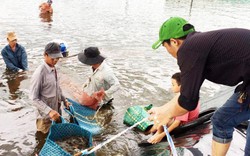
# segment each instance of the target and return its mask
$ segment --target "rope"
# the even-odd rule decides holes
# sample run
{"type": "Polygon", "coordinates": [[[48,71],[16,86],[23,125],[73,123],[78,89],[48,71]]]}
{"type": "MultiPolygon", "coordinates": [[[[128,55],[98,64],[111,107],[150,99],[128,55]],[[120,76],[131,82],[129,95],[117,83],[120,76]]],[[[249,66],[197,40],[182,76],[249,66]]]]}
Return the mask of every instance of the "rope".
{"type": "Polygon", "coordinates": [[[175,146],[171,137],[167,129],[166,125],[162,126],[164,127],[164,132],[166,133],[167,139],[171,149],[173,156],[178,156],[177,153],[175,146]]]}
{"type": "Polygon", "coordinates": [[[85,123],[89,123],[83,120],[78,117],[79,116],[87,120],[88,121],[90,121],[90,124],[95,125],[99,125],[96,123],[91,123],[91,121],[94,121],[97,117],[97,115],[100,109],[105,105],[106,105],[110,104],[113,100],[113,98],[112,98],[107,102],[100,105],[100,106],[95,113],[93,117],[94,118],[90,118],[86,116],[80,114],[75,111],[74,112],[74,108],[75,107],[71,106],[70,107],[74,113],[73,115],[69,110],[65,109],[66,112],[73,117],[80,120],[85,123]]]}
{"type": "Polygon", "coordinates": [[[74,114],[72,114],[69,110],[65,109],[64,109],[66,112],[74,118],[75,118],[85,123],[87,123],[93,125],[99,125],[95,122],[90,122],[93,121],[94,121],[95,117],[94,119],[88,119],[87,116],[84,116],[74,111],[74,114]],[[86,121],[82,120],[85,119],[86,119],[86,121]]]}
{"type": "Polygon", "coordinates": [[[108,102],[104,103],[101,104],[95,113],[95,114],[92,119],[88,119],[91,120],[97,119],[96,118],[98,113],[101,108],[105,105],[106,105],[110,104],[113,100],[113,98],[111,98],[108,102]]]}
{"type": "Polygon", "coordinates": [[[148,119],[149,118],[144,118],[144,119],[136,123],[132,126],[124,130],[111,138],[102,143],[99,144],[99,145],[91,147],[87,149],[83,150],[80,152],[74,155],[75,156],[77,156],[83,154],[87,155],[85,154],[90,154],[94,152],[102,147],[108,143],[112,141],[118,137],[122,135],[128,131],[129,130],[130,130],[140,124],[148,119]]]}

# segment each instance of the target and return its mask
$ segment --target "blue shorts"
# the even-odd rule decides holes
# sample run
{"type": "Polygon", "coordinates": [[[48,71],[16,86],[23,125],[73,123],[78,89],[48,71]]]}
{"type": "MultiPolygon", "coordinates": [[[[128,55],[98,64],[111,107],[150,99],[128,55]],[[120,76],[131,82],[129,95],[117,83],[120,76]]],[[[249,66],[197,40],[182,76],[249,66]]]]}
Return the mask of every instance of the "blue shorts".
{"type": "MultiPolygon", "coordinates": [[[[233,134],[234,128],[235,127],[241,123],[250,119],[250,95],[248,95],[248,96],[244,103],[240,104],[239,102],[238,104],[239,93],[234,93],[226,102],[225,104],[216,111],[211,120],[212,120],[213,130],[213,140],[220,143],[227,143],[231,142],[233,134]]],[[[245,155],[247,151],[250,155],[250,126],[248,126],[247,133],[247,143],[245,147],[245,155]]]]}

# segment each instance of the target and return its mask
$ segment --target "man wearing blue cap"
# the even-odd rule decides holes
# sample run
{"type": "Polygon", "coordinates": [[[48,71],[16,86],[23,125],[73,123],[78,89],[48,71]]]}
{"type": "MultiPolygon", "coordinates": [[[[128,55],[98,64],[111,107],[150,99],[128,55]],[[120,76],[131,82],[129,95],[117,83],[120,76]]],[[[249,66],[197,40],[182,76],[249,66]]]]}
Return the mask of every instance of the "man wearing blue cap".
{"type": "MultiPolygon", "coordinates": [[[[195,32],[194,27],[184,19],[179,17],[172,17],[163,23],[160,29],[159,36],[159,40],[151,48],[156,49],[162,44],[170,54],[175,58],[176,58],[181,72],[181,77],[182,85],[180,95],[175,96],[170,102],[160,107],[154,107],[148,112],[151,113],[150,119],[154,121],[158,128],[169,123],[173,118],[184,114],[195,109],[199,100],[199,94],[200,88],[204,81],[206,79],[215,83],[221,84],[229,86],[234,86],[238,85],[230,98],[225,103],[225,104],[216,111],[212,118],[213,130],[212,155],[217,156],[225,156],[232,140],[232,135],[235,127],[241,123],[250,119],[250,46],[250,30],[246,29],[236,28],[217,30],[206,32],[195,32]]],[[[247,134],[247,140],[245,148],[245,156],[250,155],[250,125],[248,125],[247,134]]]]}

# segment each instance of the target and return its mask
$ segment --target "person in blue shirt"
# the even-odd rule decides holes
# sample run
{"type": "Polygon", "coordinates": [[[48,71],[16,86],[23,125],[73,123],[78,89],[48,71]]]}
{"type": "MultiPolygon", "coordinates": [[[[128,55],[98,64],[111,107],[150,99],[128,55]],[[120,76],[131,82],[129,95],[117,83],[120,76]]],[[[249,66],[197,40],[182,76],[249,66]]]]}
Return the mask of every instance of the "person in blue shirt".
{"type": "Polygon", "coordinates": [[[8,32],[7,35],[7,40],[9,44],[4,47],[1,52],[3,58],[7,69],[12,71],[14,72],[18,72],[27,71],[28,69],[28,64],[26,51],[24,47],[17,43],[17,38],[15,32],[8,32]]]}

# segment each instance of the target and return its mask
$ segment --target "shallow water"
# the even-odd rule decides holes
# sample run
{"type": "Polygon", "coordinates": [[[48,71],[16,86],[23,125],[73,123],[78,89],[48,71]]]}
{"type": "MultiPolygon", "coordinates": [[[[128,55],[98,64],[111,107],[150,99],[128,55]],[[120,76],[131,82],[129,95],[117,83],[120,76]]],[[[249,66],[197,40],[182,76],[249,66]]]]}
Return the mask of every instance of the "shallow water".
{"type": "Polygon", "coordinates": [[[75,136],[71,137],[73,136],[65,138],[64,138],[60,140],[55,141],[56,143],[57,144],[63,149],[72,155],[73,155],[79,152],[83,149],[87,149],[88,147],[88,140],[86,138],[77,136],[75,136]]]}
{"type": "MultiPolygon", "coordinates": [[[[60,39],[66,41],[69,46],[70,55],[76,54],[86,47],[91,46],[98,46],[103,54],[107,57],[107,62],[111,65],[120,81],[122,89],[115,97],[114,105],[115,109],[110,125],[101,136],[95,138],[96,142],[101,142],[127,128],[122,121],[124,113],[129,106],[134,105],[146,105],[151,103],[155,105],[162,105],[173,96],[169,89],[171,84],[170,79],[171,75],[179,70],[175,60],[162,47],[155,51],[151,50],[151,45],[157,40],[159,28],[164,21],[171,16],[181,16],[187,19],[196,26],[196,30],[203,31],[232,27],[236,27],[249,28],[250,1],[246,0],[219,0],[201,1],[185,0],[181,1],[177,0],[156,0],[158,1],[146,0],[142,1],[136,0],[90,0],[72,0],[70,1],[66,0],[54,1],[52,5],[54,9],[54,16],[39,16],[38,6],[42,1],[27,0],[23,1],[17,0],[2,0],[0,8],[0,50],[4,47],[7,42],[5,36],[7,31],[15,31],[17,35],[19,43],[25,46],[28,56],[30,72],[23,74],[11,74],[5,72],[5,64],[0,56],[0,133],[0,155],[6,155],[10,156],[21,155],[25,156],[29,155],[33,155],[36,146],[35,133],[35,109],[28,98],[29,90],[29,81],[33,72],[43,59],[42,54],[46,43],[54,39],[60,39]]],[[[57,63],[61,73],[60,77],[63,90],[68,97],[74,98],[74,92],[80,91],[80,86],[87,78],[90,73],[90,68],[79,63],[76,57],[66,58],[57,63]]],[[[138,147],[137,142],[146,137],[135,131],[131,131],[123,136],[118,138],[97,152],[100,155],[140,155],[145,150],[138,147]]],[[[209,101],[208,99],[219,94],[226,95],[228,89],[210,82],[205,82],[201,91],[201,100],[202,110],[222,102],[220,100],[214,102],[209,101]]]]}

